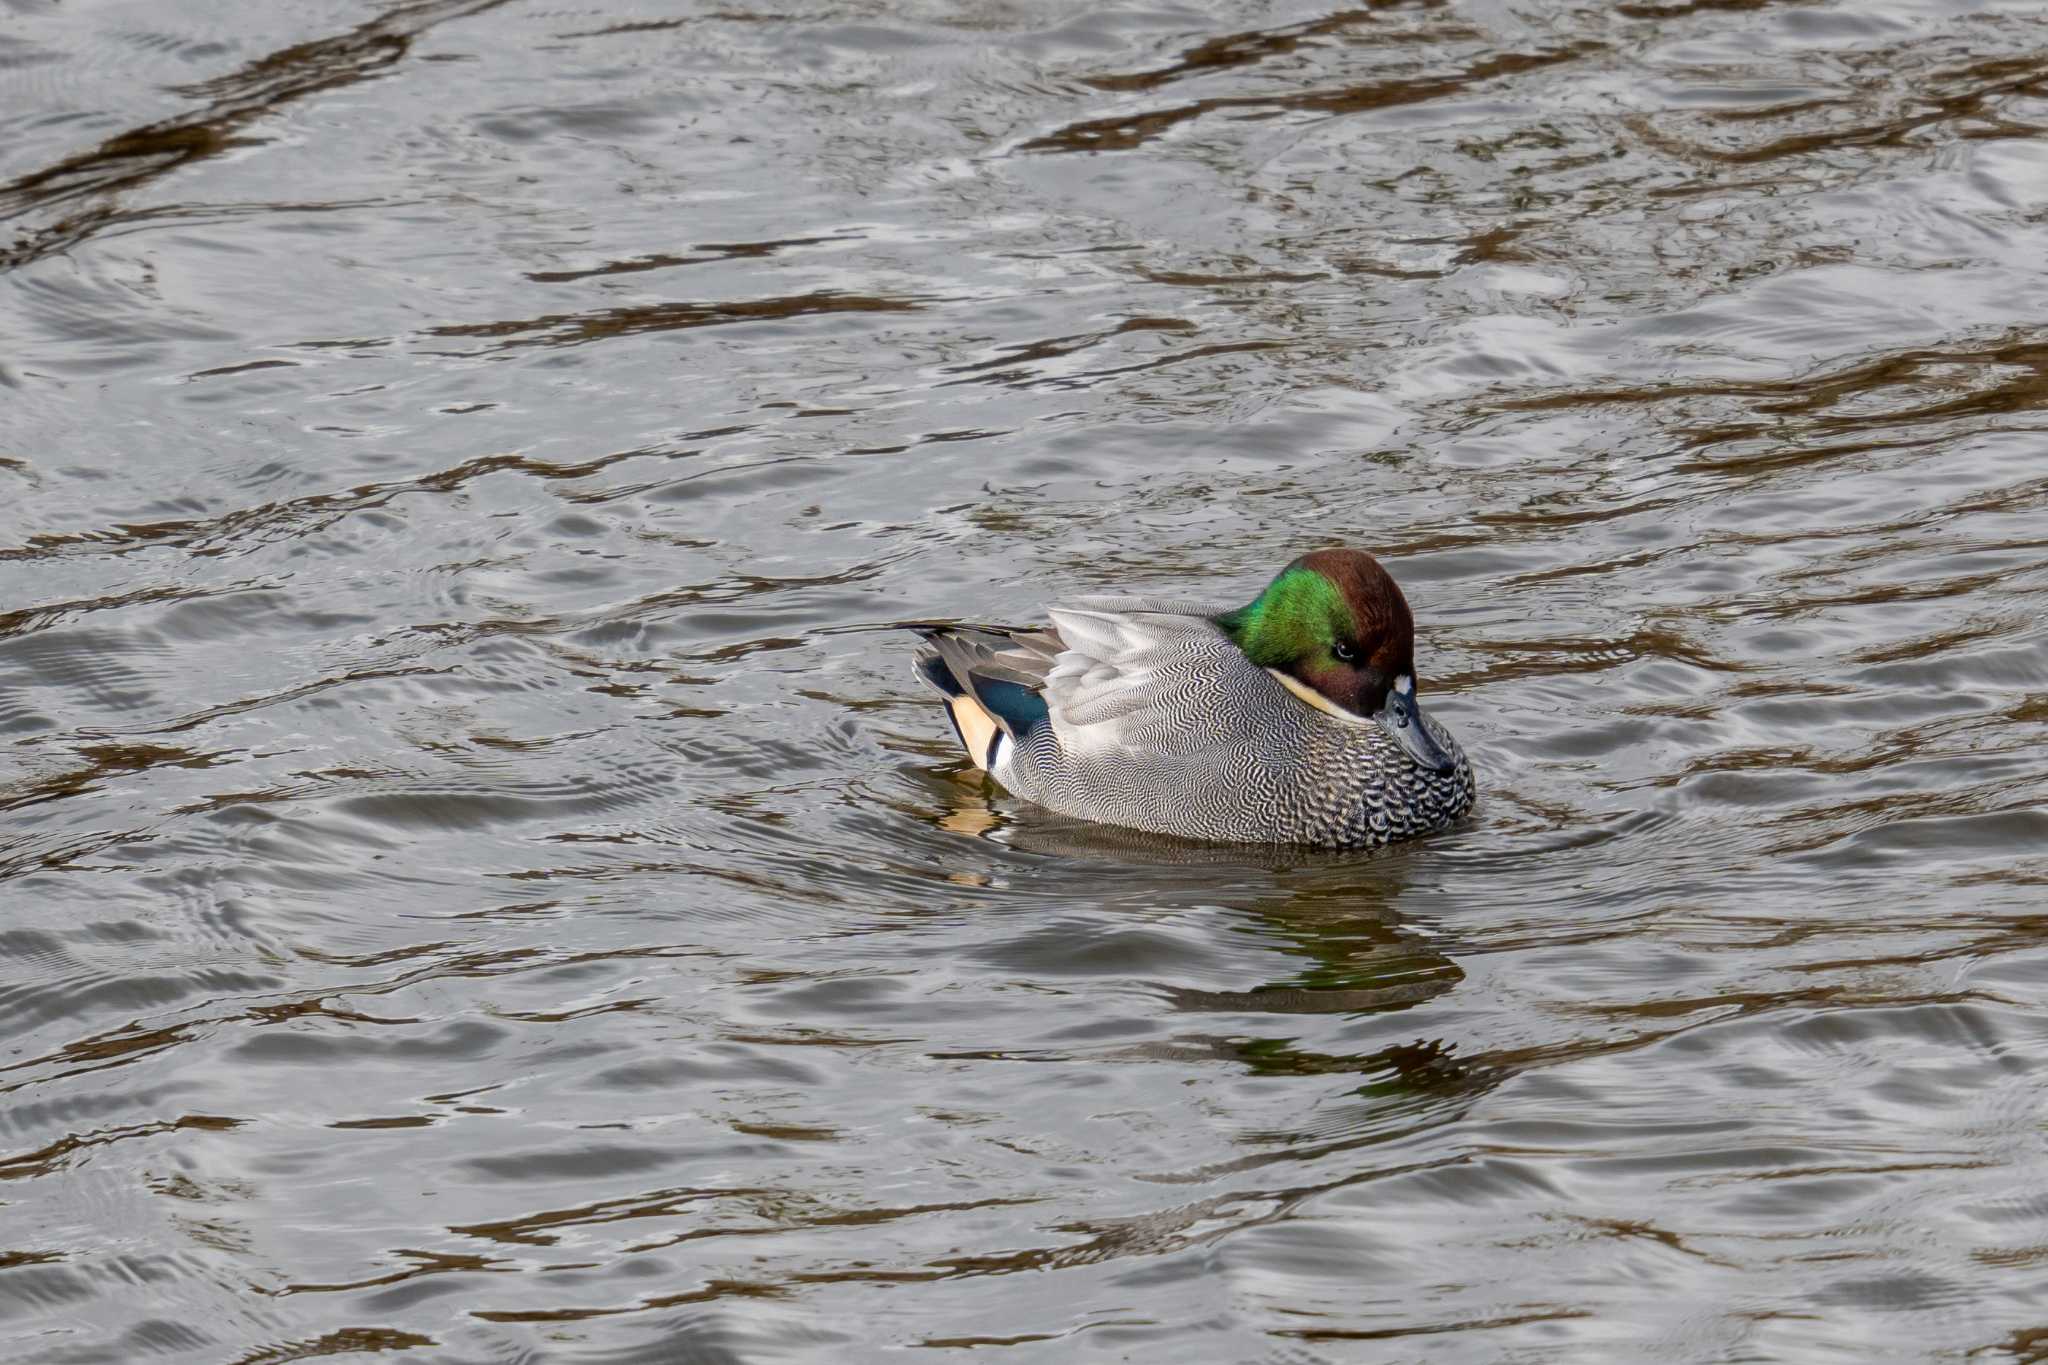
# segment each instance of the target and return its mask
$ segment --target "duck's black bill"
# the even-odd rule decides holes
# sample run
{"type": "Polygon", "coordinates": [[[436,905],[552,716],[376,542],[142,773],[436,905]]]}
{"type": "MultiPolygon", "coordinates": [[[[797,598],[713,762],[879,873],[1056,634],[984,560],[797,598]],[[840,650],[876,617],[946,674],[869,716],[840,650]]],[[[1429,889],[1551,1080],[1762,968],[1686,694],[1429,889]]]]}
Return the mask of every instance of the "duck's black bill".
{"type": "Polygon", "coordinates": [[[1448,774],[1454,770],[1456,764],[1450,755],[1431,735],[1422,722],[1422,715],[1413,693],[1390,690],[1384,705],[1372,717],[1397,742],[1418,766],[1438,774],[1448,774]]]}

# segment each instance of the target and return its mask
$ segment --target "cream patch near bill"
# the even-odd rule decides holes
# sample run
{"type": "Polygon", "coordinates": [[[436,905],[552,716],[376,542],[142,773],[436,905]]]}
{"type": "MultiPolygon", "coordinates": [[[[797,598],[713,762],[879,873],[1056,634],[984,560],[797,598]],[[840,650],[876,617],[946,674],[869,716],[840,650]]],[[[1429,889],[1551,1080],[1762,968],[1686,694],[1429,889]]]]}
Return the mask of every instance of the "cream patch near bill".
{"type": "Polygon", "coordinates": [[[1356,726],[1369,726],[1375,724],[1372,720],[1339,708],[1326,697],[1290,675],[1269,668],[1265,670],[1297,697],[1309,705],[1336,718],[1344,723],[1356,726]]]}

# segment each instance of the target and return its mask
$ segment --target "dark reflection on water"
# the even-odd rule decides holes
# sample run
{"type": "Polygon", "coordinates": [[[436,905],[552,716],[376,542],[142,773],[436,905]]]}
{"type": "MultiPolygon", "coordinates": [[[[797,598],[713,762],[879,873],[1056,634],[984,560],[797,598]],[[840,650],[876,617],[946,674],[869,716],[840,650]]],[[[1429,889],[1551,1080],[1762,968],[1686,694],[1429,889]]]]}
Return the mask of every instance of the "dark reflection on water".
{"type": "Polygon", "coordinates": [[[2048,474],[2048,21],[2024,3],[1377,4],[652,6],[341,0],[255,7],[13,2],[0,29],[0,1157],[5,1356],[30,1361],[834,1361],[923,1352],[1043,1360],[2042,1360],[2047,1339],[2042,996],[2048,977],[2048,474]],[[1175,845],[1054,821],[963,773],[890,621],[1029,616],[1046,596],[1111,589],[1229,597],[1305,546],[1340,539],[1383,550],[1419,611],[1425,686],[1485,775],[1481,808],[1450,836],[1364,858],[1175,845]]]}

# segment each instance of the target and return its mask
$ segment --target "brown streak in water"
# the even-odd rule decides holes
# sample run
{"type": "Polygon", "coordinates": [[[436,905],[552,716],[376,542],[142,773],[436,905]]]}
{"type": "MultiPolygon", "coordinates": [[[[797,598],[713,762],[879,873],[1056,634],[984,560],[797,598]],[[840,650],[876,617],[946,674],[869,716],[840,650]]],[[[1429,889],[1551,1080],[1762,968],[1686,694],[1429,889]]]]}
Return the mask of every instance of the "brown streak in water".
{"type": "Polygon", "coordinates": [[[61,1168],[76,1154],[121,1141],[189,1130],[222,1132],[241,1127],[245,1120],[209,1115],[187,1115],[174,1120],[124,1126],[85,1135],[70,1135],[30,1152],[0,1158],[0,1180],[11,1180],[48,1175],[61,1168]]]}
{"type": "Polygon", "coordinates": [[[1476,525],[1544,529],[1566,529],[1602,523],[1660,511],[1678,505],[1677,498],[1659,497],[1622,505],[1547,510],[1519,508],[1509,511],[1477,514],[1473,519],[1476,525]]]}
{"type": "Polygon", "coordinates": [[[1483,59],[1461,71],[1445,76],[1392,78],[1345,88],[1253,96],[1214,97],[1164,109],[1080,121],[1018,145],[1018,152],[1127,151],[1159,137],[1180,124],[1222,110],[1319,113],[1336,116],[1429,101],[1462,91],[1471,85],[1571,61],[1601,49],[1599,44],[1583,43],[1538,52],[1501,54],[1483,59]]]}
{"type": "MultiPolygon", "coordinates": [[[[207,588],[152,587],[96,598],[61,601],[0,613],[0,639],[25,636],[58,624],[73,616],[95,611],[116,610],[130,606],[160,603],[202,601],[256,589],[254,582],[244,581],[207,588]]],[[[12,558],[38,557],[29,551],[0,551],[0,563],[12,558]]]]}
{"type": "Polygon", "coordinates": [[[179,88],[177,93],[208,101],[202,110],[117,133],[94,147],[0,185],[0,222],[75,200],[105,200],[23,236],[0,252],[0,272],[77,244],[122,216],[112,198],[231,150],[262,141],[237,134],[238,130],[285,106],[315,94],[371,79],[402,61],[416,36],[437,24],[495,9],[507,0],[416,0],[396,7],[346,33],[281,49],[220,77],[179,88]]]}
{"type": "Polygon", "coordinates": [[[637,1010],[657,1002],[651,998],[633,998],[563,1011],[510,1011],[493,1009],[489,1011],[492,1017],[520,1022],[541,1023],[559,1023],[611,1013],[637,1010]]]}
{"type": "MultiPolygon", "coordinates": [[[[1865,523],[1838,530],[1809,528],[1771,534],[1732,533],[1703,537],[1693,546],[1642,551],[1626,556],[1527,572],[1503,580],[1514,585],[1635,571],[1672,557],[1705,549],[1736,547],[1753,550],[1787,546],[1810,540],[1826,542],[1877,536],[1895,537],[1939,521],[1978,512],[2011,512],[2024,508],[2031,501],[2048,496],[2048,481],[1948,505],[1935,505],[1913,515],[1881,523],[1865,523]]],[[[1855,689],[1839,685],[1758,681],[1738,684],[1729,695],[1737,697],[1772,695],[1784,691],[1832,695],[1849,693],[1855,689]]],[[[1924,546],[1907,547],[1853,547],[1836,552],[1835,565],[1923,551],[1924,546]]],[[[1952,546],[1956,552],[2048,547],[2048,541],[2027,540],[2004,542],[1975,542],[1952,546]]],[[[1748,598],[1705,604],[1710,607],[1740,607],[1745,613],[1757,609],[1748,598]]],[[[1786,573],[1782,581],[1798,581],[1807,577],[1833,577],[1831,569],[1809,573],[1786,573]]],[[[1860,662],[1869,662],[1860,655],[1851,657],[1860,662]]]]}
{"type": "MultiPolygon", "coordinates": [[[[291,999],[147,1030],[133,1024],[78,1040],[45,1054],[0,1065],[0,1074],[53,1065],[84,1063],[65,1070],[18,1080],[0,1087],[1,1094],[132,1063],[190,1040],[195,1033],[241,1022],[259,1027],[283,1023],[302,1015],[315,1014],[356,1022],[401,1024],[415,1021],[327,1009],[323,1001],[332,995],[386,995],[431,980],[482,979],[601,961],[657,960],[720,955],[708,949],[661,945],[573,954],[554,954],[535,948],[453,954],[387,980],[326,987],[291,999]]],[[[355,964],[302,949],[300,955],[312,960],[355,964]]],[[[395,960],[395,952],[364,960],[373,963],[395,960]]]]}
{"type": "MultiPolygon", "coordinates": [[[[1427,980],[1369,988],[1334,988],[1318,986],[1261,988],[1248,991],[1221,991],[1165,986],[1159,992],[1175,1009],[1191,1012],[1245,1012],[1275,1014],[1309,1014],[1383,1012],[1407,1008],[1433,999],[1455,986],[1465,975],[1452,965],[1427,980]]],[[[1310,1074],[1302,1071],[1286,1071],[1273,1074],[1310,1074]]],[[[1338,1068],[1345,1071],[1361,1069],[1355,1065],[1338,1068]]]]}
{"type": "Polygon", "coordinates": [[[779,1034],[750,1032],[735,1032],[724,1035],[728,1041],[754,1046],[816,1046],[836,1048],[865,1049],[906,1045],[920,1040],[908,1036],[855,1037],[788,1025],[788,1032],[779,1034]]]}
{"type": "MultiPolygon", "coordinates": [[[[1638,784],[1647,789],[1674,789],[1699,778],[1729,772],[1798,772],[1829,776],[1848,777],[1881,770],[1916,757],[1930,757],[1942,752],[1936,741],[1955,726],[1951,720],[1938,722],[1888,735],[1884,741],[1856,754],[1822,754],[1810,748],[1775,746],[1733,750],[1691,761],[1678,773],[1664,774],[1638,784]]],[[[1908,815],[1976,814],[1983,792],[1965,792],[1930,800],[1922,794],[1914,800],[1929,804],[1911,804],[1902,796],[1879,797],[1851,804],[1828,799],[1825,809],[1832,813],[1892,814],[1904,808],[1908,815]]],[[[1773,818],[1773,823],[1799,825],[1810,823],[1817,812],[1811,809],[1791,809],[1773,818]]]]}
{"type": "Polygon", "coordinates": [[[1690,0],[1668,8],[1639,3],[1625,3],[1615,6],[1615,12],[1626,17],[1648,19],[1680,18],[1703,12],[1748,12],[1772,7],[1778,3],[1807,4],[1812,0],[1690,0]]]}
{"type": "MultiPolygon", "coordinates": [[[[386,199],[322,201],[252,201],[150,205],[127,207],[102,206],[51,228],[49,238],[37,242],[38,255],[44,256],[67,250],[89,237],[100,242],[116,240],[167,223],[206,225],[262,216],[337,213],[365,209],[387,209],[412,206],[417,200],[386,199]]],[[[0,250],[0,270],[13,264],[5,250],[0,250]]]]}
{"type": "Polygon", "coordinates": [[[863,234],[803,237],[751,243],[704,243],[691,249],[705,254],[690,256],[679,256],[663,253],[606,262],[599,266],[578,270],[558,270],[527,272],[525,278],[536,282],[551,283],[572,282],[586,279],[739,259],[767,258],[791,248],[863,240],[863,234]]]}
{"type": "MultiPolygon", "coordinates": [[[[418,492],[452,493],[472,481],[500,472],[516,472],[551,481],[584,479],[620,462],[640,457],[681,459],[700,452],[641,446],[570,464],[553,463],[518,454],[484,455],[451,468],[388,483],[358,485],[343,492],[316,494],[232,511],[216,518],[121,524],[104,531],[32,535],[26,546],[0,551],[0,561],[37,558],[66,553],[125,554],[162,545],[182,546],[196,554],[220,554],[238,542],[296,537],[328,527],[349,514],[383,507],[401,495],[418,492]]],[[[165,590],[150,590],[82,605],[90,608],[157,599],[165,590]]],[[[0,636],[19,632],[16,618],[51,609],[37,608],[0,616],[0,636]]],[[[196,596],[246,589],[246,585],[233,585],[196,596]]]]}
{"type": "Polygon", "coordinates": [[[1712,110],[1704,116],[1720,122],[1753,122],[1837,108],[1854,107],[1853,101],[1833,98],[1813,98],[1775,105],[1747,108],[1712,110]]]}
{"type": "Polygon", "coordinates": [[[468,1315],[483,1321],[509,1323],[575,1322],[636,1312],[665,1309],[734,1298],[771,1299],[784,1297],[789,1291],[780,1286],[749,1282],[715,1279],[699,1290],[651,1298],[632,1306],[582,1309],[524,1310],[471,1310],[468,1315]]]}
{"type": "Polygon", "coordinates": [[[0,810],[17,809],[94,791],[100,779],[116,775],[137,773],[160,767],[202,769],[214,766],[224,755],[220,752],[202,754],[166,746],[147,744],[110,744],[83,746],[74,751],[90,763],[86,767],[32,781],[10,791],[0,788],[0,810]]]}
{"type": "Polygon", "coordinates": [[[0,1088],[0,1093],[11,1093],[30,1085],[67,1079],[92,1072],[126,1066],[189,1040],[193,1025],[189,1023],[147,1030],[131,1025],[66,1045],[55,1052],[0,1066],[0,1073],[53,1063],[85,1063],[50,1075],[12,1083],[0,1088]]]}
{"type": "Polygon", "coordinates": [[[797,1226],[808,1229],[834,1227],[871,1227],[935,1213],[958,1212],[1035,1203],[1035,1199],[1003,1198],[802,1215],[789,1208],[788,1192],[764,1187],[666,1189],[491,1222],[449,1227],[450,1233],[513,1245],[546,1246],[557,1244],[556,1229],[595,1227],[650,1218],[669,1218],[707,1200],[734,1199],[775,1206],[781,1220],[773,1225],[697,1228],[632,1248],[635,1254],[708,1238],[778,1234],[797,1226]]]}
{"type": "MultiPolygon", "coordinates": [[[[1770,856],[1789,859],[1823,852],[1893,826],[1915,821],[2023,817],[2034,813],[2029,778],[2021,777],[1950,792],[1901,792],[1859,801],[1826,803],[1821,809],[1836,820],[1836,828],[1824,833],[1806,833],[1813,827],[1815,810],[1786,810],[1770,821],[1773,826],[1790,830],[1791,835],[1765,847],[1770,856]]],[[[1915,756],[1929,757],[1923,750],[1915,756]]],[[[1930,949],[1930,961],[1937,954],[1930,949]]]]}
{"type": "Polygon", "coordinates": [[[1646,1221],[1568,1214],[1567,1218],[1595,1234],[1621,1240],[1642,1240],[1652,1242],[1684,1255],[1724,1269],[1740,1269],[1740,1264],[1697,1249],[1689,1245],[1678,1234],[1646,1221]]]}
{"type": "Polygon", "coordinates": [[[835,1142],[843,1140],[844,1134],[838,1129],[827,1127],[812,1127],[790,1124],[776,1124],[735,1121],[730,1125],[734,1131],[747,1135],[761,1137],[776,1141],[807,1142],[835,1142]]]}
{"type": "MultiPolygon", "coordinates": [[[[401,666],[399,667],[362,669],[290,687],[276,692],[239,699],[160,722],[150,723],[145,729],[150,733],[170,734],[191,730],[226,716],[241,714],[300,699],[356,682],[420,676],[446,675],[455,672],[454,666],[401,666]]],[[[126,732],[95,731],[82,733],[105,734],[126,732]]]]}
{"type": "MultiPolygon", "coordinates": [[[[2029,370],[2031,378],[2021,383],[2021,391],[2031,397],[2048,398],[2048,341],[2024,339],[2024,334],[2009,334],[2007,339],[1979,348],[1917,348],[1850,364],[1841,368],[1788,380],[1712,381],[1561,393],[1503,400],[1490,405],[1498,412],[1536,412],[1566,410],[1593,405],[1657,403],[1694,398],[1778,400],[1761,409],[1777,415],[1802,415],[1816,412],[1843,399],[1888,386],[1927,382],[1921,371],[1926,366],[1979,367],[1993,365],[2029,370]]],[[[1892,420],[1890,413],[1852,420],[1892,420]]]]}
{"type": "Polygon", "coordinates": [[[2048,1325],[2013,1330],[2000,1341],[1975,1348],[1967,1353],[1969,1358],[1983,1357],[1997,1361],[2002,1365],[2048,1365],[2048,1325]]]}
{"type": "Polygon", "coordinates": [[[716,303],[682,302],[627,306],[578,314],[548,314],[528,319],[468,324],[447,324],[427,329],[426,335],[446,337],[505,338],[495,349],[540,345],[571,346],[617,337],[831,314],[919,312],[929,300],[817,291],[806,295],[716,303]]]}
{"type": "Polygon", "coordinates": [[[569,31],[554,35],[561,39],[565,39],[665,31],[682,28],[702,21],[695,17],[660,20],[630,21],[592,30],[569,31]]]}
{"type": "Polygon", "coordinates": [[[1154,283],[1173,286],[1208,288],[1221,288],[1269,284],[1297,284],[1315,282],[1329,277],[1321,272],[1301,272],[1269,271],[1230,275],[1155,270],[1141,267],[1137,272],[1140,277],[1154,283]]]}
{"type": "MultiPolygon", "coordinates": [[[[1794,380],[1680,384],[1661,387],[1593,390],[1509,400],[1494,405],[1501,411],[1567,410],[1609,404],[1649,404],[1705,398],[1748,400],[1757,412],[1780,418],[1805,418],[1810,429],[1819,432],[1885,431],[1972,419],[2004,418],[2048,410],[2048,341],[2011,338],[1982,348],[1917,349],[1859,362],[1840,369],[1794,380]],[[1867,413],[1832,413],[1825,410],[1843,401],[1890,388],[1958,387],[1945,372],[1956,367],[1976,376],[1992,369],[1992,383],[1950,398],[1867,413]]],[[[1807,447],[1783,445],[1760,453],[1678,462],[1672,472],[1756,475],[1824,463],[1876,452],[1933,448],[1944,439],[1939,434],[1807,447]]],[[[1693,449],[1762,437],[1773,428],[1753,424],[1690,429],[1682,434],[1693,449]]]]}
{"type": "Polygon", "coordinates": [[[1341,11],[1312,21],[1283,28],[1219,35],[1206,39],[1184,50],[1177,61],[1167,67],[1143,72],[1082,78],[1081,84],[1106,92],[1131,92],[1152,90],[1186,77],[1234,69],[1295,52],[1309,39],[1336,34],[1376,19],[1370,10],[1353,9],[1341,11]]]}
{"type": "Polygon", "coordinates": [[[1967,595],[2008,581],[2012,575],[2010,570],[1998,570],[1979,574],[1958,576],[1929,582],[1886,584],[1830,596],[1788,600],[1777,599],[1745,605],[1751,615],[1761,618],[1783,619],[1813,614],[1826,608],[1934,601],[1967,595]]]}
{"type": "Polygon", "coordinates": [[[433,1274],[478,1272],[499,1273],[517,1273],[519,1267],[503,1259],[471,1253],[439,1252],[401,1248],[390,1252],[391,1256],[414,1259],[420,1263],[407,1269],[351,1282],[319,1283],[291,1283],[276,1291],[277,1298],[306,1293],[348,1292],[400,1283],[433,1274]]]}
{"type": "Polygon", "coordinates": [[[326,1018],[345,1023],[379,1026],[406,1026],[426,1022],[421,1016],[374,1016],[358,1011],[333,1007],[327,1004],[327,997],[323,995],[273,1005],[251,1007],[243,1016],[260,1025],[284,1023],[304,1018],[326,1018]]]}
{"type": "Polygon", "coordinates": [[[777,1193],[776,1212],[783,1221],[763,1226],[698,1228],[625,1248],[627,1254],[637,1255],[682,1244],[721,1237],[775,1235],[791,1231],[843,1227],[874,1227],[935,1213],[966,1212],[998,1207],[1028,1206],[1042,1201],[1035,1197],[1001,1197],[985,1200],[926,1204],[907,1207],[857,1210],[841,1213],[802,1215],[783,1203],[784,1192],[777,1193]]]}
{"type": "Polygon", "coordinates": [[[1522,230],[1519,224],[1502,224],[1484,230],[1468,238],[1462,248],[1452,259],[1453,266],[1468,266],[1476,264],[1523,261],[1529,259],[1526,253],[1516,250],[1512,244],[1522,230]]]}
{"type": "Polygon", "coordinates": [[[1474,652],[1509,656],[1506,662],[1436,676],[1431,682],[1448,690],[1463,691],[1494,683],[1523,678],[1601,671],[1648,657],[1672,659],[1713,673],[1738,674],[1751,671],[1758,666],[1711,656],[1673,631],[1644,626],[1622,639],[1476,640],[1465,643],[1474,652]]]}
{"type": "Polygon", "coordinates": [[[791,21],[797,16],[763,11],[750,12],[744,11],[714,10],[686,18],[624,22],[594,30],[564,32],[554,36],[563,39],[668,31],[710,21],[765,24],[791,21]]]}
{"type": "Polygon", "coordinates": [[[1148,1318],[1108,1318],[1091,1320],[1064,1332],[1046,1333],[1026,1333],[1009,1336],[971,1336],[926,1338],[913,1343],[920,1348],[945,1349],[971,1349],[990,1346],[1001,1347],[1068,1339],[1084,1332],[1109,1327],[1156,1326],[1156,1320],[1148,1318]]]}
{"type": "MultiPolygon", "coordinates": [[[[942,367],[941,373],[976,375],[984,372],[1041,360],[1060,358],[1092,347],[1114,337],[1131,333],[1155,331],[1194,332],[1200,330],[1192,321],[1174,318],[1132,318],[1106,330],[1046,339],[1009,347],[997,358],[942,367]]],[[[994,377],[1000,382],[1021,370],[994,377]]],[[[956,383],[974,381],[950,381],[956,383]]]]}
{"type": "Polygon", "coordinates": [[[1845,657],[1851,662],[1868,665],[1895,662],[1919,658],[1962,657],[1968,646],[1983,641],[1994,640],[2012,633],[2014,623],[2007,621],[1982,621],[1906,641],[1871,647],[1850,653],[1845,657]]]}
{"type": "Polygon", "coordinates": [[[721,1198],[773,1197],[778,1192],[765,1188],[739,1187],[731,1188],[679,1188],[665,1189],[496,1221],[451,1226],[448,1231],[456,1236],[478,1238],[511,1245],[550,1246],[559,1241],[550,1229],[599,1226],[638,1219],[674,1216],[687,1206],[721,1198]]]}
{"type": "Polygon", "coordinates": [[[1595,1316],[1588,1310],[1559,1307],[1538,1307],[1529,1312],[1485,1318],[1381,1329],[1307,1328],[1274,1330],[1271,1334],[1278,1337],[1317,1342],[1348,1341],[1377,1341],[1478,1330],[1490,1330],[1536,1323],[1575,1320],[1595,1316]]]}
{"type": "Polygon", "coordinates": [[[1257,353],[1286,349],[1300,343],[1274,340],[1255,340],[1232,343],[1221,343],[1196,347],[1125,366],[1093,371],[1085,371],[1073,376],[1051,376],[1029,382],[1057,386],[1086,387],[1084,382],[1149,371],[1200,359],[1242,353],[1257,353]]]}
{"type": "Polygon", "coordinates": [[[1604,560],[1564,565],[1507,576],[1502,581],[1504,586],[1533,585],[1582,577],[1593,577],[1622,573],[1633,573],[1665,559],[1680,556],[1684,552],[1673,547],[1639,552],[1604,560]]]}
{"type": "Polygon", "coordinates": [[[269,369],[284,368],[298,368],[302,362],[280,359],[263,359],[197,371],[185,376],[187,382],[269,369]]]}
{"type": "MultiPolygon", "coordinates": [[[[1297,343],[1277,341],[1249,341],[1197,347],[1126,366],[1079,372],[1069,375],[1034,375],[1026,369],[989,370],[989,366],[1011,364],[1016,356],[954,368],[986,371],[969,378],[944,381],[939,388],[965,384],[998,384],[1020,389],[1039,387],[1068,388],[1088,388],[1095,381],[1219,355],[1259,352],[1284,349],[1297,343]]],[[[1027,350],[1033,358],[1050,358],[1085,349],[1092,341],[1064,350],[1027,350]]]]}
{"type": "Polygon", "coordinates": [[[0,1254],[0,1271],[28,1265],[59,1263],[69,1259],[68,1254],[61,1252],[45,1252],[13,1251],[0,1254]]]}
{"type": "Polygon", "coordinates": [[[257,1349],[237,1358],[231,1365],[288,1365],[293,1362],[330,1356],[365,1355],[390,1351],[405,1352],[418,1347],[433,1347],[439,1344],[435,1339],[399,1329],[374,1327],[349,1327],[335,1330],[318,1337],[257,1349]]]}
{"type": "Polygon", "coordinates": [[[97,832],[70,842],[36,851],[28,839],[4,846],[11,852],[16,849],[28,849],[17,856],[0,859],[0,882],[42,871],[61,870],[76,866],[80,859],[108,849],[147,842],[152,836],[131,831],[97,832]]]}
{"type": "MultiPolygon", "coordinates": [[[[1989,78],[1992,83],[1948,94],[1919,93],[1916,102],[1935,106],[1929,112],[1902,116],[1859,126],[1790,135],[1754,148],[1726,151],[1683,142],[1662,134],[1650,134],[1663,149],[1725,165],[1755,165],[1844,148],[1897,148],[1905,145],[1909,136],[1921,129],[1983,115],[1983,106],[2000,97],[2032,93],[2048,78],[2040,58],[2012,58],[1977,64],[1953,73],[1923,78],[1916,86],[1921,89],[1946,79],[1989,78]]],[[[2036,135],[2040,129],[2022,126],[1989,129],[1990,136],[2036,135]]],[[[1968,132],[1956,134],[1960,139],[1972,136],[1968,132]]],[[[1638,122],[1639,131],[1649,126],[1638,122]]]]}
{"type": "MultiPolygon", "coordinates": [[[[1746,478],[1752,483],[1764,483],[1769,476],[1869,454],[1927,449],[1940,445],[1939,437],[1916,440],[1857,442],[1811,448],[1795,446],[1765,453],[1679,461],[1672,466],[1673,473],[1683,474],[1709,473],[1725,477],[1746,478]]],[[[1699,448],[1723,439],[1719,432],[1685,433],[1689,444],[1699,448]]],[[[1835,532],[1845,538],[1849,532],[1835,532]]]]}

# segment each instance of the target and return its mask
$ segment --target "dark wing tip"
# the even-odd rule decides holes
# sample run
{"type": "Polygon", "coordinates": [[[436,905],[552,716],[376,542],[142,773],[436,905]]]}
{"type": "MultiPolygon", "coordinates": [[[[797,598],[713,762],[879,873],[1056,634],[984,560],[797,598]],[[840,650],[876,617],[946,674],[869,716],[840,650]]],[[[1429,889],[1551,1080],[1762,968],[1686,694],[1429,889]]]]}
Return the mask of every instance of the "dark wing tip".
{"type": "Polygon", "coordinates": [[[913,661],[914,670],[920,679],[942,695],[949,698],[961,695],[966,689],[948,666],[938,650],[928,644],[918,650],[913,661]]]}

